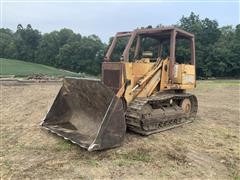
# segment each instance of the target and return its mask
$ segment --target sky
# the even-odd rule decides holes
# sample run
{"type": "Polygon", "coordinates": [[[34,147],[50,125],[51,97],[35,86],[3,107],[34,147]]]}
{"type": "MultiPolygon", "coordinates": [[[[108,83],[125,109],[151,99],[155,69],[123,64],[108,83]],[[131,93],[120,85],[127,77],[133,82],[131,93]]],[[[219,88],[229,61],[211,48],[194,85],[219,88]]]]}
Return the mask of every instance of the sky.
{"type": "Polygon", "coordinates": [[[15,30],[18,24],[25,26],[29,24],[43,33],[50,32],[54,30],[59,30],[63,28],[69,28],[82,35],[86,35],[97,34],[104,42],[108,42],[109,37],[113,36],[117,31],[127,31],[132,30],[138,27],[144,27],[148,25],[155,26],[159,24],[166,25],[176,24],[182,16],[189,16],[191,12],[198,14],[202,18],[209,17],[207,18],[217,20],[220,26],[240,24],[240,0],[221,1],[193,0],[189,1],[181,0],[160,1],[154,0],[138,2],[123,0],[119,0],[114,2],[98,1],[97,0],[90,2],[78,0],[65,1],[63,0],[58,1],[54,0],[47,1],[41,0],[0,0],[1,27],[15,30]]]}

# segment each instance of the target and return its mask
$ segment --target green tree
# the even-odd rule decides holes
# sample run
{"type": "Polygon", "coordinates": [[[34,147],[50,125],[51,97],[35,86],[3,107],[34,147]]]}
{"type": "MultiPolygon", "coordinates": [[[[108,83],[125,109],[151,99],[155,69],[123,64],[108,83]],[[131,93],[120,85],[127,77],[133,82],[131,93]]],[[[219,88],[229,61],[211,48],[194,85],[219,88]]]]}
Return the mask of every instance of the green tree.
{"type": "Polygon", "coordinates": [[[32,29],[31,25],[29,23],[26,28],[23,28],[21,24],[19,24],[17,28],[17,30],[15,34],[16,55],[16,58],[19,59],[27,61],[34,61],[35,57],[35,52],[38,46],[41,39],[41,35],[39,31],[35,29],[32,29]]]}
{"type": "Polygon", "coordinates": [[[0,29],[0,57],[11,58],[16,58],[16,48],[14,36],[13,32],[9,29],[5,29],[4,28],[0,29]]]}
{"type": "Polygon", "coordinates": [[[54,32],[44,34],[41,41],[40,42],[38,47],[36,51],[36,62],[48,65],[57,66],[56,61],[56,57],[59,51],[59,47],[58,32],[56,31],[52,31],[54,32]]]}
{"type": "Polygon", "coordinates": [[[39,45],[36,53],[37,58],[36,58],[38,63],[41,63],[56,66],[54,67],[59,67],[59,63],[57,61],[57,57],[59,53],[60,48],[61,48],[65,45],[72,42],[76,42],[81,40],[81,35],[79,34],[75,34],[72,30],[64,28],[59,31],[54,31],[50,33],[44,34],[41,41],[39,45]]]}
{"type": "MultiPolygon", "coordinates": [[[[34,29],[29,25],[25,28],[20,24],[19,24],[15,33],[9,29],[0,29],[0,35],[1,39],[0,44],[0,57],[7,58],[14,58],[53,66],[78,72],[84,72],[96,75],[100,73],[101,67],[101,63],[106,52],[107,48],[106,44],[102,43],[99,37],[95,35],[85,36],[75,33],[71,30],[66,28],[48,33],[42,35],[38,30],[34,29]]],[[[240,77],[240,25],[238,25],[234,28],[231,26],[227,26],[219,28],[216,20],[211,20],[207,18],[202,19],[197,15],[192,13],[187,17],[182,17],[177,26],[185,30],[195,34],[196,44],[197,76],[235,76],[240,77]]],[[[178,62],[185,62],[185,60],[189,60],[190,53],[187,42],[181,40],[177,42],[177,52],[176,54],[178,62]]],[[[128,41],[127,37],[119,40],[113,52],[111,59],[113,61],[119,61],[128,41]]],[[[151,50],[152,51],[157,52],[158,42],[151,40],[143,39],[141,51],[151,50]]],[[[164,56],[169,55],[169,42],[166,42],[163,52],[164,56]]],[[[134,41],[133,45],[130,50],[130,57],[132,60],[136,41],[134,41]]],[[[109,44],[111,43],[113,38],[110,38],[109,44]]],[[[153,28],[150,25],[146,28],[153,28]]]]}
{"type": "Polygon", "coordinates": [[[212,53],[214,53],[214,45],[218,40],[221,34],[221,31],[219,30],[217,21],[206,18],[202,20],[200,19],[199,15],[196,15],[192,12],[189,17],[185,17],[183,16],[180,20],[179,26],[183,29],[194,34],[195,35],[196,47],[196,53],[197,71],[197,75],[200,76],[210,76],[214,75],[213,72],[214,74],[212,67],[213,63],[212,62],[212,56],[216,56],[212,53]]]}
{"type": "Polygon", "coordinates": [[[235,29],[235,31],[232,41],[231,45],[233,46],[231,46],[232,54],[230,58],[229,56],[232,66],[230,67],[232,67],[229,75],[232,76],[238,77],[239,79],[240,75],[240,24],[238,24],[235,29]]]}
{"type": "Polygon", "coordinates": [[[59,49],[59,53],[57,56],[57,60],[59,67],[70,70],[78,72],[85,72],[87,73],[96,75],[100,73],[100,65],[103,58],[103,44],[99,38],[95,35],[90,35],[92,36],[84,37],[80,41],[70,42],[59,49]]]}

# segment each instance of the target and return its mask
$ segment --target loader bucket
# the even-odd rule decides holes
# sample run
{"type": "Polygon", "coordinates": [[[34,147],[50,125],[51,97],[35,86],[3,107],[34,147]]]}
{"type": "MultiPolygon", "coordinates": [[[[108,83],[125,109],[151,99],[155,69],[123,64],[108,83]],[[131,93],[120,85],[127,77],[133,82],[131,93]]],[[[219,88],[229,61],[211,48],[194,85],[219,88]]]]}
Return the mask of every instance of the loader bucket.
{"type": "Polygon", "coordinates": [[[54,133],[67,139],[90,151],[106,149],[120,146],[123,141],[126,130],[126,126],[122,102],[109,87],[105,86],[101,81],[97,80],[73,78],[64,78],[63,84],[50,109],[42,123],[42,126],[48,129],[54,133]]]}

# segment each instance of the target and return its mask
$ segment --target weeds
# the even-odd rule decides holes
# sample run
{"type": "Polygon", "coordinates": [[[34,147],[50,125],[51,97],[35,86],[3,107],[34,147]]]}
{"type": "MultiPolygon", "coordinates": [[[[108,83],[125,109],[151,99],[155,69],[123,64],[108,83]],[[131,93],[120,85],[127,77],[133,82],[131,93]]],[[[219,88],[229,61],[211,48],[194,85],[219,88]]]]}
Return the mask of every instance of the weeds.
{"type": "Polygon", "coordinates": [[[68,151],[72,149],[72,144],[68,141],[62,140],[58,142],[56,148],[57,151],[68,151]]]}
{"type": "Polygon", "coordinates": [[[240,180],[240,176],[238,175],[234,177],[234,180],[240,180]]]}
{"type": "Polygon", "coordinates": [[[5,160],[4,159],[3,164],[7,169],[10,169],[12,166],[13,162],[9,160],[5,160]]]}
{"type": "Polygon", "coordinates": [[[126,159],[119,159],[115,160],[115,162],[119,167],[130,166],[134,164],[136,162],[126,159]]]}
{"type": "Polygon", "coordinates": [[[86,160],[87,164],[91,166],[97,167],[99,164],[97,160],[93,159],[88,159],[90,160],[86,160]]]}
{"type": "Polygon", "coordinates": [[[128,153],[129,154],[124,154],[123,157],[124,159],[132,161],[139,161],[146,162],[150,162],[152,159],[148,151],[144,149],[140,149],[142,148],[135,150],[128,153]]]}
{"type": "Polygon", "coordinates": [[[167,152],[166,153],[167,157],[171,160],[173,160],[177,162],[177,164],[183,164],[187,162],[187,158],[186,153],[187,155],[187,150],[185,146],[184,148],[181,141],[177,141],[174,145],[173,143],[171,148],[167,148],[167,152]]]}
{"type": "Polygon", "coordinates": [[[236,165],[240,162],[235,159],[238,159],[231,156],[228,155],[228,156],[221,158],[224,160],[224,164],[227,168],[231,174],[232,177],[237,180],[240,180],[239,172],[238,169],[238,165],[236,165]]]}
{"type": "Polygon", "coordinates": [[[134,163],[135,162],[140,162],[138,161],[148,163],[152,161],[153,160],[150,154],[147,149],[139,148],[134,150],[133,150],[129,152],[121,154],[117,154],[117,163],[119,166],[130,165],[134,163]]]}

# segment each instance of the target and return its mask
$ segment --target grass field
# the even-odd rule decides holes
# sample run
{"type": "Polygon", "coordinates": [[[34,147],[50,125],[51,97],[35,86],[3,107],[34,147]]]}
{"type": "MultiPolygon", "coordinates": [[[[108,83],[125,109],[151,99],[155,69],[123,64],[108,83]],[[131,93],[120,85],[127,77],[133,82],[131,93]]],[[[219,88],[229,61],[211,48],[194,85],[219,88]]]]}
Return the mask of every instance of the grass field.
{"type": "Polygon", "coordinates": [[[38,64],[27,62],[17,60],[7,59],[0,58],[0,75],[13,75],[22,77],[31,75],[36,74],[41,74],[51,76],[80,76],[80,74],[67,71],[66,71],[52,67],[40,64],[38,64]]]}

